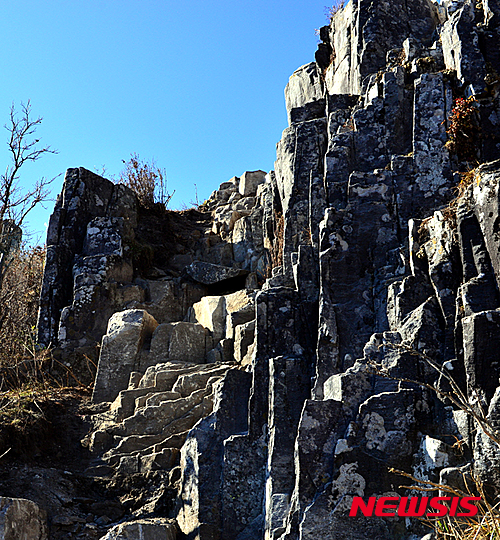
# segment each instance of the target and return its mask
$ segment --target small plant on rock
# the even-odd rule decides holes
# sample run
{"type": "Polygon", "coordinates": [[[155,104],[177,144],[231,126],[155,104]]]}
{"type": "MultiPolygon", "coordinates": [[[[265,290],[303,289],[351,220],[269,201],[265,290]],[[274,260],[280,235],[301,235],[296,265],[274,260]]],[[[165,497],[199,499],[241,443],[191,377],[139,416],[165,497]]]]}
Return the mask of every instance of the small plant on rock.
{"type": "Polygon", "coordinates": [[[325,13],[329,24],[331,24],[336,14],[343,8],[346,3],[345,0],[335,0],[335,1],[332,6],[325,6],[325,13]]]}

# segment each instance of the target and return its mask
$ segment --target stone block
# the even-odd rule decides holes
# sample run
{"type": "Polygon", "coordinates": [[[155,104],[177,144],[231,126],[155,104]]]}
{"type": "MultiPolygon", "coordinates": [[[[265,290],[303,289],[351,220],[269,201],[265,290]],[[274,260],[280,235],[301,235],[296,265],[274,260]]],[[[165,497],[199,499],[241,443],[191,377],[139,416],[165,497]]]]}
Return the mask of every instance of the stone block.
{"type": "Polygon", "coordinates": [[[256,193],[258,185],[262,184],[265,180],[266,174],[264,171],[259,170],[257,171],[247,171],[241,176],[239,184],[239,193],[244,197],[254,196],[256,193]]]}
{"type": "Polygon", "coordinates": [[[499,382],[500,370],[500,310],[488,310],[462,318],[462,326],[464,350],[464,364],[469,398],[474,401],[479,400],[483,406],[492,399],[499,382]]]}
{"type": "Polygon", "coordinates": [[[334,400],[342,403],[342,408],[346,415],[350,415],[357,411],[360,404],[369,394],[371,390],[371,374],[365,365],[357,363],[343,373],[336,374],[327,379],[324,384],[323,396],[325,400],[334,400]]]}
{"type": "Polygon", "coordinates": [[[325,116],[325,105],[326,103],[321,78],[321,74],[316,63],[312,62],[297,69],[291,76],[285,90],[285,98],[289,124],[296,122],[301,122],[325,116]]]}
{"type": "Polygon", "coordinates": [[[212,285],[230,279],[247,274],[248,273],[238,268],[227,267],[206,262],[193,262],[186,270],[187,275],[196,281],[205,285],[212,285]]]}
{"type": "Polygon", "coordinates": [[[211,338],[207,329],[200,324],[185,322],[178,322],[174,323],[165,323],[158,326],[152,336],[150,354],[153,361],[169,362],[177,362],[204,363],[206,354],[211,346],[207,349],[207,345],[211,345],[211,338]]]}
{"type": "Polygon", "coordinates": [[[176,322],[184,319],[189,308],[193,303],[199,301],[206,293],[206,287],[198,283],[193,283],[183,282],[179,279],[167,279],[163,280],[147,280],[147,287],[150,300],[139,307],[147,310],[159,323],[176,322]]]}
{"type": "Polygon", "coordinates": [[[150,518],[140,520],[122,523],[111,528],[101,540],[135,540],[140,538],[142,540],[176,540],[178,529],[175,521],[164,518],[150,518]]]}
{"type": "Polygon", "coordinates": [[[226,311],[227,315],[226,322],[226,338],[234,338],[234,331],[236,326],[249,322],[255,318],[255,314],[254,293],[247,290],[241,290],[226,296],[226,311]]]}
{"type": "Polygon", "coordinates": [[[47,520],[45,512],[36,504],[30,500],[15,498],[0,497],[0,538],[3,540],[48,540],[47,520]]]}
{"type": "Polygon", "coordinates": [[[144,342],[151,337],[158,324],[155,319],[144,310],[126,310],[113,315],[108,322],[107,334],[103,337],[96,379],[92,398],[94,402],[113,401],[120,391],[127,388],[131,372],[137,371],[136,367],[144,342]]]}
{"type": "Polygon", "coordinates": [[[246,355],[250,346],[254,343],[255,329],[255,320],[252,321],[236,326],[235,330],[234,347],[234,357],[237,362],[241,362],[246,355]]]}
{"type": "Polygon", "coordinates": [[[232,236],[233,252],[234,260],[239,263],[245,268],[250,268],[250,261],[254,252],[254,246],[252,234],[252,230],[250,217],[246,216],[238,220],[235,224],[232,236]]]}
{"type": "Polygon", "coordinates": [[[237,202],[236,205],[236,210],[243,211],[249,211],[253,209],[256,203],[256,198],[252,196],[248,196],[250,197],[244,197],[237,202]]]}
{"type": "Polygon", "coordinates": [[[194,320],[212,332],[215,344],[225,337],[226,315],[226,302],[224,296],[205,296],[198,302],[193,305],[194,320]]]}
{"type": "MultiPolygon", "coordinates": [[[[244,432],[247,426],[248,410],[248,398],[250,387],[251,375],[238,369],[230,369],[221,383],[216,387],[213,413],[201,421],[191,430],[181,451],[181,474],[179,496],[180,507],[177,519],[182,532],[187,535],[198,533],[200,538],[219,538],[223,517],[223,492],[221,483],[223,479],[222,471],[224,466],[224,441],[232,434],[244,432]]],[[[233,480],[241,484],[241,477],[233,480]]],[[[255,467],[250,463],[249,468],[255,467]]]]}

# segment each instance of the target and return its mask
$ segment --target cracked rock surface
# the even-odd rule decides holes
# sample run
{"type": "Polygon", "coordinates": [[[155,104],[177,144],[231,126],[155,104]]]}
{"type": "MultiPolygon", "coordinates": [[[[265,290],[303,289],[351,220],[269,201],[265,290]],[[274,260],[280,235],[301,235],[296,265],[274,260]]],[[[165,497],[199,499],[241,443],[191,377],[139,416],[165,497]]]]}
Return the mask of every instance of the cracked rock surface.
{"type": "MultiPolygon", "coordinates": [[[[401,518],[348,518],[352,497],[407,495],[392,467],[428,481],[458,484],[464,470],[478,475],[494,496],[500,493],[499,449],[466,412],[442,397],[450,388],[450,376],[468,404],[498,429],[500,386],[500,107],[499,2],[409,0],[391,2],[359,0],[349,2],[321,32],[315,60],[292,73],[285,95],[289,123],[279,141],[274,171],[249,171],[222,183],[201,207],[181,212],[141,208],[133,192],[83,169],[69,169],[49,225],[47,256],[38,328],[40,342],[55,345],[54,376],[64,363],[84,383],[94,382],[92,402],[87,404],[80,434],[86,454],[76,478],[66,478],[60,507],[18,484],[1,501],[31,497],[33,523],[42,520],[53,539],[70,532],[74,538],[184,538],[202,540],[326,540],[421,539],[427,533],[418,522],[401,518]],[[456,98],[474,96],[479,137],[475,143],[478,166],[463,176],[459,194],[455,189],[469,166],[449,151],[447,128],[456,98]]],[[[64,478],[60,470],[43,476],[47,486],[64,478]]]]}

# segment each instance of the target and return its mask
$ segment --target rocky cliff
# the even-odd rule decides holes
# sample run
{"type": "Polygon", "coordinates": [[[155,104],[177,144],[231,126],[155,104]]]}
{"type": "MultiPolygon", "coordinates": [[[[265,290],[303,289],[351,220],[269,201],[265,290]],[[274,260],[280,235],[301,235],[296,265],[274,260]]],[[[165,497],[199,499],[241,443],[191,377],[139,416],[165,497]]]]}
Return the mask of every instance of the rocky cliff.
{"type": "Polygon", "coordinates": [[[500,198],[499,1],[446,0],[439,5],[431,0],[351,0],[321,31],[315,61],[294,71],[285,91],[289,124],[278,145],[274,172],[252,171],[223,183],[199,209],[180,212],[141,208],[133,192],[80,168],[69,170],[49,224],[46,265],[38,329],[40,342],[55,347],[53,373],[86,383],[94,381],[91,428],[85,442],[94,459],[84,475],[107,484],[123,511],[102,522],[108,538],[271,539],[277,540],[421,538],[425,533],[418,522],[395,518],[347,517],[352,498],[406,493],[392,467],[420,479],[449,484],[460,481],[462,471],[473,471],[490,487],[493,498],[500,487],[498,447],[482,428],[499,427],[500,323],[500,198]],[[457,124],[460,98],[475,108],[463,125],[457,124]],[[449,137],[453,127],[466,138],[467,154],[449,137]]]}

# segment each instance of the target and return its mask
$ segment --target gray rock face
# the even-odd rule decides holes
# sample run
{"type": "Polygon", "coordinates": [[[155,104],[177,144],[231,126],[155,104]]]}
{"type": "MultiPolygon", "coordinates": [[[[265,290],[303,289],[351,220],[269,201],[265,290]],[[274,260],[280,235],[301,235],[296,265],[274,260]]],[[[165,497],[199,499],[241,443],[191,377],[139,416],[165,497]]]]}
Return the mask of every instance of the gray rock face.
{"type": "Polygon", "coordinates": [[[381,2],[373,3],[368,0],[362,0],[358,2],[349,2],[344,10],[334,18],[329,34],[325,35],[325,41],[329,42],[335,52],[335,61],[328,68],[325,76],[328,92],[332,94],[361,94],[364,87],[364,81],[366,77],[385,67],[386,61],[386,53],[392,49],[401,48],[405,39],[410,36],[427,45],[431,43],[432,35],[435,28],[435,22],[430,4],[424,0],[419,0],[408,3],[401,1],[387,3],[381,2]]]}
{"type": "Polygon", "coordinates": [[[285,98],[289,124],[324,117],[326,113],[325,109],[326,103],[321,75],[318,67],[316,63],[312,62],[300,68],[293,73],[285,89],[285,98]]]}
{"type": "Polygon", "coordinates": [[[205,285],[212,285],[233,278],[247,274],[248,273],[237,268],[230,268],[203,262],[194,262],[186,268],[186,274],[196,281],[205,285]]]}
{"type": "MultiPolygon", "coordinates": [[[[454,483],[466,466],[500,492],[498,444],[459,407],[446,400],[445,393],[455,391],[494,428],[498,429],[500,289],[500,161],[487,162],[465,176],[456,201],[457,172],[468,168],[448,151],[449,116],[459,95],[477,94],[477,120],[484,134],[477,143],[478,159],[498,158],[500,103],[497,93],[499,65],[498,1],[433,3],[426,0],[386,2],[350,1],[319,34],[322,41],[314,62],[301,67],[292,76],[285,92],[289,124],[278,143],[275,172],[250,171],[221,184],[199,212],[154,216],[135,211],[130,194],[83,170],[70,170],[49,231],[49,251],[41,310],[40,335],[59,336],[59,347],[71,365],[71,350],[103,339],[94,401],[115,400],[94,418],[88,445],[110,474],[159,481],[178,496],[170,511],[185,536],[205,540],[264,539],[268,540],[420,538],[425,534],[418,524],[403,518],[349,518],[351,498],[405,495],[390,467],[407,471],[423,481],[454,483]],[[153,244],[160,231],[176,235],[176,245],[153,244]],[[457,439],[468,447],[460,457],[451,449],[457,439]]],[[[136,512],[148,513],[159,504],[145,494],[136,512]]]]}
{"type": "Polygon", "coordinates": [[[444,24],[441,34],[446,68],[457,71],[457,76],[462,83],[471,84],[475,93],[482,93],[485,85],[486,69],[485,60],[478,48],[479,37],[476,25],[477,20],[476,7],[471,2],[465,2],[444,24]]]}

